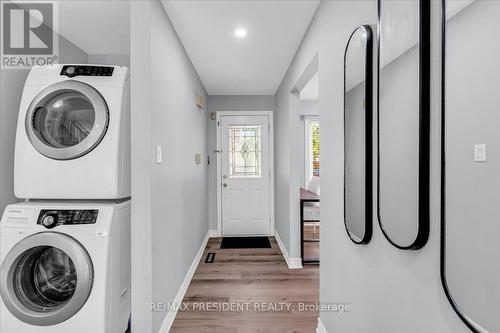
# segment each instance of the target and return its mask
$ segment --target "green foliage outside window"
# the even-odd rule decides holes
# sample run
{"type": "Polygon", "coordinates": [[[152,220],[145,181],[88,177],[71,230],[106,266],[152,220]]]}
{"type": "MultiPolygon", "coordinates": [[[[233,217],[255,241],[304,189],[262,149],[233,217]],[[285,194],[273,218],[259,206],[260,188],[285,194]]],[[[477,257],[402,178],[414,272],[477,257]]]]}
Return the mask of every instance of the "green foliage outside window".
{"type": "Polygon", "coordinates": [[[313,125],[312,128],[312,150],[313,176],[315,176],[319,177],[320,175],[320,130],[319,125],[313,125]]]}

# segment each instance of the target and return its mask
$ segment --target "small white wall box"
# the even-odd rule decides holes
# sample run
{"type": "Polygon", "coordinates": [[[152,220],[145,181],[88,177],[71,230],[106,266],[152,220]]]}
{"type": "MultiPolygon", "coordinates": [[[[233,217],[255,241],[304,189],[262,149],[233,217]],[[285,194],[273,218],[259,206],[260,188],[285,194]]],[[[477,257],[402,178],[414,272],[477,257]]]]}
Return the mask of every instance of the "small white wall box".
{"type": "Polygon", "coordinates": [[[487,145],[485,144],[478,144],[474,145],[474,161],[477,162],[486,162],[487,160],[487,145]]]}
{"type": "Polygon", "coordinates": [[[204,100],[203,96],[196,96],[196,105],[199,109],[203,109],[204,107],[204,100]]]}
{"type": "Polygon", "coordinates": [[[158,145],[156,147],[156,162],[157,164],[161,164],[163,162],[162,155],[162,146],[158,145]]]}
{"type": "Polygon", "coordinates": [[[202,161],[201,160],[201,154],[197,154],[199,153],[195,154],[195,163],[198,165],[200,165],[202,161]]]}

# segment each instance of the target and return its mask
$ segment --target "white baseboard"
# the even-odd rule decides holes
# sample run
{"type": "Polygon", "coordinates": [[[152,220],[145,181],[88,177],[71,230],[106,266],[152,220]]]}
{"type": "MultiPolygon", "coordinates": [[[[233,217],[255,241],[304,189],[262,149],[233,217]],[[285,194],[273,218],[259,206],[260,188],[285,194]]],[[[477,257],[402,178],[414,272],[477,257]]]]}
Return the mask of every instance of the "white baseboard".
{"type": "Polygon", "coordinates": [[[208,233],[208,237],[211,238],[217,238],[218,236],[218,231],[216,230],[209,230],[208,233]]]}
{"type": "Polygon", "coordinates": [[[317,326],[316,333],[327,333],[327,331],[320,318],[318,318],[318,324],[317,326]]]}
{"type": "Polygon", "coordinates": [[[285,260],[289,269],[302,269],[303,267],[301,258],[291,258],[288,252],[285,247],[283,242],[277,231],[275,231],[275,237],[285,260]]]}
{"type": "MultiPolygon", "coordinates": [[[[217,236],[211,236],[213,231],[214,230],[209,230],[206,235],[194,259],[176,296],[174,300],[173,304],[181,304],[184,298],[186,292],[199,263],[201,259],[207,244],[209,238],[217,236]]],[[[174,307],[175,309],[168,312],[164,321],[158,333],[167,333],[169,332],[177,314],[178,307],[174,307]]],[[[216,230],[214,234],[217,234],[216,230]]]]}

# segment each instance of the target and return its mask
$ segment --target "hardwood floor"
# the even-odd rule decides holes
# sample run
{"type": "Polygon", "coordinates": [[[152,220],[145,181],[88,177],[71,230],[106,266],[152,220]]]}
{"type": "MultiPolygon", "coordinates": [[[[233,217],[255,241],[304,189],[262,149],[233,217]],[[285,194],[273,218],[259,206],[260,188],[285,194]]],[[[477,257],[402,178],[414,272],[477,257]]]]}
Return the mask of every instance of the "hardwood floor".
{"type": "Polygon", "coordinates": [[[319,265],[308,265],[302,270],[289,270],[282,256],[276,240],[270,237],[272,249],[220,249],[221,238],[209,239],[205,252],[187,291],[184,300],[188,308],[179,310],[171,331],[173,333],[193,333],[198,332],[223,333],[255,333],[262,332],[285,333],[312,333],[316,330],[318,314],[317,310],[301,311],[302,304],[315,305],[319,300],[319,265]],[[205,258],[210,251],[216,253],[214,263],[205,263],[205,258]],[[219,308],[233,306],[230,311],[214,311],[217,304],[219,308]]]}

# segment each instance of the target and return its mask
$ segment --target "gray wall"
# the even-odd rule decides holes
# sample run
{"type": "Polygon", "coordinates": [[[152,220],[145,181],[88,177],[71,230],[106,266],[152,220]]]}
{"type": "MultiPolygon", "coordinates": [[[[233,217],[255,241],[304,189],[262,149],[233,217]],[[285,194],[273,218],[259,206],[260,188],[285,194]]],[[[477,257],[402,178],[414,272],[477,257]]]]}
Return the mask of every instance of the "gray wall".
{"type": "Polygon", "coordinates": [[[301,100],[300,103],[300,111],[299,111],[301,116],[319,116],[319,105],[318,101],[308,100],[301,100]]]}
{"type": "Polygon", "coordinates": [[[0,77],[0,170],[0,209],[2,213],[6,205],[16,202],[17,200],[14,195],[14,185],[13,181],[14,175],[14,148],[18,113],[21,96],[25,81],[28,74],[28,70],[1,70],[0,77]]]}
{"type": "MultiPolygon", "coordinates": [[[[29,72],[29,69],[2,69],[0,76],[0,210],[2,213],[6,205],[13,203],[17,201],[14,195],[14,185],[13,181],[14,173],[14,151],[16,130],[19,106],[24,85],[29,72]]],[[[72,43],[59,35],[59,62],[87,63],[87,54],[72,43]]]]}
{"type": "MultiPolygon", "coordinates": [[[[275,190],[276,194],[275,199],[275,228],[289,254],[290,252],[290,227],[291,223],[290,216],[290,187],[289,183],[290,177],[290,143],[288,139],[290,135],[290,123],[291,117],[289,113],[288,98],[279,98],[279,94],[277,94],[276,102],[275,121],[275,190]]],[[[296,106],[298,106],[298,98],[296,97],[297,101],[296,106]]]]}
{"type": "Polygon", "coordinates": [[[130,55],[128,54],[89,54],[88,57],[88,63],[90,64],[103,65],[114,65],[125,66],[129,67],[130,65],[130,55]]]}
{"type": "Polygon", "coordinates": [[[150,312],[149,302],[169,302],[173,301],[208,230],[207,212],[208,208],[207,124],[208,120],[208,110],[199,110],[195,104],[197,94],[207,99],[207,94],[184,49],[160,1],[133,1],[131,11],[131,32],[132,135],[133,173],[132,186],[133,208],[132,225],[134,235],[132,264],[134,268],[132,277],[133,303],[133,332],[157,332],[165,319],[166,312],[150,312]],[[155,162],[155,145],[163,146],[163,165],[155,162]],[[195,152],[203,156],[201,165],[195,165],[195,152]]]}
{"type": "MultiPolygon", "coordinates": [[[[151,28],[150,21],[152,1],[131,1],[130,32],[130,53],[131,73],[130,79],[131,95],[131,190],[132,194],[131,209],[131,231],[132,235],[131,244],[131,250],[132,332],[152,332],[152,315],[149,309],[152,298],[152,213],[152,185],[153,149],[151,134],[152,129],[151,76],[151,28]]],[[[172,277],[166,277],[168,281],[172,277]]]]}
{"type": "MultiPolygon", "coordinates": [[[[214,95],[208,97],[207,105],[209,114],[213,112],[222,111],[275,111],[275,100],[274,96],[260,95],[214,95]]],[[[213,151],[217,150],[216,142],[217,128],[215,120],[208,120],[208,143],[209,145],[208,152],[210,160],[209,171],[209,230],[217,230],[217,163],[218,155],[213,151]]]]}
{"type": "MultiPolygon", "coordinates": [[[[378,227],[375,212],[373,217],[374,229],[373,239],[366,247],[352,244],[345,231],[343,219],[343,60],[345,47],[350,35],[359,24],[376,24],[377,14],[377,1],[323,1],[282,83],[277,96],[277,118],[283,122],[279,131],[285,140],[289,132],[287,115],[290,111],[290,90],[315,54],[319,51],[320,69],[320,95],[319,108],[321,116],[322,168],[321,182],[322,186],[321,274],[320,299],[322,303],[349,302],[353,308],[350,314],[321,313],[321,318],[328,332],[416,332],[451,332],[456,333],[468,331],[458,318],[448,303],[440,284],[439,265],[439,217],[440,157],[439,153],[440,103],[440,1],[432,0],[432,30],[434,45],[432,52],[432,119],[431,226],[429,243],[420,251],[400,251],[389,244],[378,227]]],[[[286,145],[278,143],[278,157],[286,152],[286,145]]],[[[285,193],[283,186],[288,180],[283,176],[277,189],[285,193]]],[[[288,174],[288,166],[281,162],[279,173],[288,174]]],[[[278,221],[280,230],[286,230],[285,221],[278,221]]]]}

